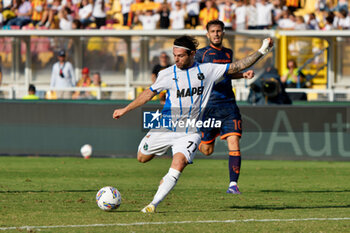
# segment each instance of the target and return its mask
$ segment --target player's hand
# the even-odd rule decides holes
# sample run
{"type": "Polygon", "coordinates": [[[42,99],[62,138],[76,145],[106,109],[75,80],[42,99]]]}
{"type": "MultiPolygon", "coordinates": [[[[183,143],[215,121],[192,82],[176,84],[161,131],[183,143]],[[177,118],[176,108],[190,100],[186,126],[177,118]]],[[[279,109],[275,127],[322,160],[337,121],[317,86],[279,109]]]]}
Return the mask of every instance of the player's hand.
{"type": "Polygon", "coordinates": [[[266,38],[269,42],[269,48],[272,48],[274,44],[274,43],[273,39],[269,37],[270,38],[266,38]]]}
{"type": "Polygon", "coordinates": [[[258,51],[264,55],[268,53],[269,51],[273,46],[273,39],[269,37],[269,38],[264,39],[261,47],[258,51]]]}
{"type": "Polygon", "coordinates": [[[125,108],[121,108],[123,109],[118,109],[114,110],[113,117],[114,119],[118,119],[123,116],[126,112],[125,108]]]}
{"type": "Polygon", "coordinates": [[[243,78],[246,79],[252,79],[253,78],[255,74],[253,70],[249,70],[243,73],[243,78]]]}

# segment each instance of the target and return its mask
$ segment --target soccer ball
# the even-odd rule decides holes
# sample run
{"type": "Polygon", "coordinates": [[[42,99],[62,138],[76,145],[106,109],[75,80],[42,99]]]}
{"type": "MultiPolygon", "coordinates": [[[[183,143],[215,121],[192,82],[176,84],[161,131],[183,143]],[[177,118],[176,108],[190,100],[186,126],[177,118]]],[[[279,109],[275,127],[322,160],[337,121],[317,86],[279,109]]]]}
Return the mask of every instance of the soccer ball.
{"type": "Polygon", "coordinates": [[[119,191],[115,188],[110,186],[107,186],[102,188],[97,192],[96,197],[96,202],[99,208],[105,211],[110,211],[118,208],[121,204],[121,195],[119,191]]]}
{"type": "Polygon", "coordinates": [[[86,144],[82,146],[80,150],[82,156],[86,159],[90,158],[91,154],[92,156],[92,150],[93,152],[92,146],[90,144],[86,144]]]}

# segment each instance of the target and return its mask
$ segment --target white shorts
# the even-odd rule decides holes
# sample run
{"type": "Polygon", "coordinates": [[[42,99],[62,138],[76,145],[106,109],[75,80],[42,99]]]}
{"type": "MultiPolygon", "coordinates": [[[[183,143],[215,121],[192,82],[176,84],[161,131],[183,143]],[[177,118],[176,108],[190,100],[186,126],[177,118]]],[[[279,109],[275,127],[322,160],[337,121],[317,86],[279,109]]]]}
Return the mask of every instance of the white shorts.
{"type": "Polygon", "coordinates": [[[159,132],[150,131],[146,135],[142,140],[139,145],[139,151],[146,155],[150,155],[154,154],[160,156],[166,153],[167,149],[171,147],[173,155],[177,153],[181,153],[184,154],[189,164],[193,163],[193,161],[196,151],[201,140],[201,137],[199,133],[192,133],[188,134],[180,132],[159,132]]]}

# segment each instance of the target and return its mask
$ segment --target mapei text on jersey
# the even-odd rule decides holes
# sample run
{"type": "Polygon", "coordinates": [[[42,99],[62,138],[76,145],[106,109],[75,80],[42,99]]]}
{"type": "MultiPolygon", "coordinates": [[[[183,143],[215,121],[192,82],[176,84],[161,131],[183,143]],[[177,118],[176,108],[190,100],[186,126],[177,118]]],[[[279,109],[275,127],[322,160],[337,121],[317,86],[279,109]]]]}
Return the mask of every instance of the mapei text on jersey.
{"type": "Polygon", "coordinates": [[[177,90],[177,98],[182,97],[192,96],[196,94],[198,95],[202,95],[204,88],[204,86],[200,86],[198,87],[194,87],[190,89],[190,88],[185,89],[177,90]]]}

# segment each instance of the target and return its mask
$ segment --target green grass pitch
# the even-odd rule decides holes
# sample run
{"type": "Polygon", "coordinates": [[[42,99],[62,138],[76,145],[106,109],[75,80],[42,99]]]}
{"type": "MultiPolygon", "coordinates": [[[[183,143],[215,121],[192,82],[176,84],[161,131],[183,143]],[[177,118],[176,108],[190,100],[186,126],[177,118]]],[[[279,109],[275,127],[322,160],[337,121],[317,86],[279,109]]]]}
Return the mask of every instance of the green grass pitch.
{"type": "Polygon", "coordinates": [[[261,161],[253,161],[243,160],[239,184],[243,195],[231,195],[225,193],[228,183],[227,161],[198,159],[186,168],[175,188],[159,206],[156,214],[145,214],[138,212],[152,200],[160,180],[166,173],[170,165],[171,159],[157,158],[146,164],[139,164],[136,159],[101,159],[93,158],[86,160],[79,158],[15,157],[0,157],[0,226],[2,232],[193,232],[350,232],[350,218],[350,205],[350,162],[261,161]],[[99,209],[95,202],[96,192],[104,186],[115,186],[122,194],[122,204],[118,210],[113,212],[105,212],[99,209]],[[8,227],[37,226],[89,225],[101,224],[103,225],[95,226],[56,228],[11,229],[8,227]],[[276,219],[276,221],[259,222],[255,221],[221,222],[225,220],[247,220],[276,219]],[[339,220],[310,220],[310,218],[344,218],[339,220]],[[298,219],[301,221],[280,221],[284,219],[298,219]],[[162,223],[160,224],[135,225],[139,223],[153,223],[162,223]],[[116,224],[123,223],[127,224],[107,226],[103,224],[116,224]],[[217,222],[200,222],[200,221],[212,220],[217,222]]]}

